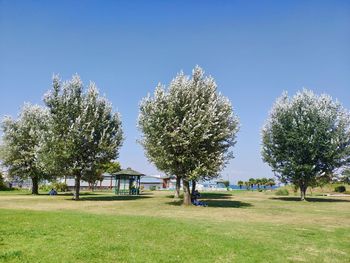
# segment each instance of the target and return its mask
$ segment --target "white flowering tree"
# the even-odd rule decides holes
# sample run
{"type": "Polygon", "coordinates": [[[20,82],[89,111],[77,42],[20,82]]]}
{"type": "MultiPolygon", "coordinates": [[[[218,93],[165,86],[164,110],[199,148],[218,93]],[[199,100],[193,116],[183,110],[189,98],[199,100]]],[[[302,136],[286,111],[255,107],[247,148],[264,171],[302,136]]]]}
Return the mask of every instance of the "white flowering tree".
{"type": "Polygon", "coordinates": [[[153,97],[149,96],[141,100],[138,124],[143,134],[141,141],[149,160],[154,163],[159,170],[176,176],[178,183],[182,178],[184,191],[184,205],[192,204],[188,183],[192,180],[215,178],[229,159],[233,157],[230,149],[235,143],[236,134],[238,130],[238,119],[233,112],[231,104],[228,99],[217,92],[217,86],[213,78],[204,76],[203,70],[197,66],[193,71],[191,78],[181,73],[174,78],[167,89],[159,84],[156,89],[153,97]]]}
{"type": "Polygon", "coordinates": [[[96,173],[100,166],[117,158],[119,149],[122,143],[122,129],[120,115],[113,112],[111,103],[105,98],[100,96],[94,83],[90,83],[89,87],[85,91],[79,76],[75,75],[71,80],[62,83],[56,75],[53,80],[53,87],[46,95],[44,100],[49,110],[51,117],[50,128],[47,138],[45,160],[46,166],[51,171],[63,175],[74,176],[75,180],[75,200],[79,200],[80,180],[84,177],[90,177],[92,173],[96,173]]]}
{"type": "Polygon", "coordinates": [[[313,186],[330,179],[336,169],[350,163],[350,115],[348,111],[342,107],[340,103],[332,100],[331,96],[325,95],[316,96],[312,91],[307,90],[303,90],[290,99],[286,92],[277,100],[272,109],[269,117],[262,131],[262,156],[264,161],[268,163],[282,182],[291,182],[300,188],[301,196],[301,200],[305,200],[305,194],[308,186],[313,186]]]}
{"type": "Polygon", "coordinates": [[[38,194],[38,186],[40,179],[47,178],[48,174],[44,170],[40,157],[40,153],[43,147],[44,135],[47,130],[49,115],[47,110],[37,105],[25,104],[22,109],[17,119],[13,119],[10,117],[5,117],[2,123],[3,135],[2,152],[2,164],[8,168],[8,172],[10,176],[15,176],[24,179],[30,178],[32,181],[32,194],[38,194]]]}

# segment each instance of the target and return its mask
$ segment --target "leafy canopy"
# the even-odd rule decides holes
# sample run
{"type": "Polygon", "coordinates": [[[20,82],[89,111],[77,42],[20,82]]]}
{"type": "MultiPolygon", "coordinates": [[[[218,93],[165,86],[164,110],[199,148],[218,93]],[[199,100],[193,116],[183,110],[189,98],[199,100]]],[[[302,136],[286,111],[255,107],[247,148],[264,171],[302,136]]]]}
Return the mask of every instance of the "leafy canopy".
{"type": "Polygon", "coordinates": [[[102,164],[106,163],[113,159],[117,158],[119,149],[122,143],[122,128],[119,113],[113,113],[112,106],[110,102],[105,98],[100,96],[97,88],[94,83],[90,83],[86,92],[79,76],[75,75],[70,81],[62,82],[56,75],[53,80],[53,87],[46,95],[44,101],[48,108],[51,115],[50,129],[47,140],[46,149],[47,155],[46,163],[49,168],[63,175],[69,175],[90,177],[95,174],[102,164]]]}
{"type": "Polygon", "coordinates": [[[37,105],[25,104],[22,108],[20,113],[17,119],[13,119],[10,117],[5,117],[2,123],[3,135],[3,140],[1,153],[2,157],[2,164],[8,168],[8,172],[10,176],[16,176],[22,179],[32,178],[36,178],[39,180],[46,176],[41,159],[41,152],[43,148],[44,140],[44,135],[47,130],[49,117],[48,111],[42,107],[37,105]]]}
{"type": "Polygon", "coordinates": [[[311,91],[305,89],[291,98],[285,93],[277,100],[272,109],[269,117],[262,131],[262,156],[264,161],[268,163],[279,178],[285,182],[291,182],[301,187],[316,185],[322,181],[330,179],[334,170],[350,162],[350,114],[339,102],[333,101],[331,97],[327,95],[322,95],[318,96],[311,91]]]}
{"type": "Polygon", "coordinates": [[[238,129],[238,119],[233,112],[231,104],[228,99],[217,92],[217,86],[213,78],[205,76],[203,70],[198,66],[193,70],[192,77],[186,76],[182,72],[175,77],[167,88],[159,84],[153,96],[148,96],[141,101],[138,125],[143,134],[141,141],[149,160],[155,164],[157,168],[168,174],[179,176],[187,180],[192,180],[200,177],[205,178],[216,176],[228,160],[233,157],[229,149],[235,144],[235,140],[238,129]]]}

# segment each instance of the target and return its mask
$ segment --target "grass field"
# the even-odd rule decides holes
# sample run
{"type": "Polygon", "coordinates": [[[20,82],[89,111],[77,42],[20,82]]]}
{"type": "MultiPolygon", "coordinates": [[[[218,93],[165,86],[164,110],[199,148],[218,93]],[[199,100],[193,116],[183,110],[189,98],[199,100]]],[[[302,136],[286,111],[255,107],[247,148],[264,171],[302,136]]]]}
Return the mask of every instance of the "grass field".
{"type": "Polygon", "coordinates": [[[226,193],[208,193],[203,195],[203,199],[208,203],[209,207],[184,207],[173,201],[170,192],[149,192],[137,197],[119,197],[109,193],[87,193],[82,195],[82,200],[78,202],[71,200],[71,195],[46,196],[48,195],[33,196],[18,192],[0,192],[0,262],[318,262],[350,262],[350,197],[313,197],[307,202],[300,202],[294,197],[278,197],[270,192],[235,191],[226,193]]]}

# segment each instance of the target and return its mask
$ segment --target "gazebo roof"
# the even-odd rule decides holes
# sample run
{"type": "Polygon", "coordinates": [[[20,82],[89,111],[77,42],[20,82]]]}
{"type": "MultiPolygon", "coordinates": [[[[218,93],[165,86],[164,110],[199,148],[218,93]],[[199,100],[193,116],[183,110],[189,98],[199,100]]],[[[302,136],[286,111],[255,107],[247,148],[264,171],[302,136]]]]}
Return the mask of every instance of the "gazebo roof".
{"type": "Polygon", "coordinates": [[[122,175],[137,176],[145,176],[145,174],[143,174],[137,171],[133,170],[129,167],[126,169],[124,169],[114,174],[115,175],[122,175]]]}

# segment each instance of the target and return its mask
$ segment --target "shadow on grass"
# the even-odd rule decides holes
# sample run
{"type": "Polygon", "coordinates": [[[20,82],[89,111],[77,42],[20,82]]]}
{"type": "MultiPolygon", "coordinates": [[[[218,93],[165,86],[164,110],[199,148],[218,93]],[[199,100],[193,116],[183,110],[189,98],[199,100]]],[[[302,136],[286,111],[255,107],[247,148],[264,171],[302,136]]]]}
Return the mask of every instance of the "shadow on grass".
{"type": "MultiPolygon", "coordinates": [[[[200,193],[201,197],[201,199],[230,199],[232,196],[232,194],[228,193],[212,193],[206,192],[204,193],[200,193]]],[[[168,195],[165,197],[174,199],[174,195],[168,195]]],[[[183,194],[180,194],[180,198],[183,198],[183,194]]]]}
{"type": "MultiPolygon", "coordinates": [[[[78,195],[83,196],[94,196],[98,195],[98,193],[90,192],[83,192],[78,195]]],[[[61,192],[56,195],[61,196],[73,196],[74,194],[73,192],[69,192],[61,193],[61,192]]],[[[41,194],[44,195],[49,195],[47,194],[41,194]]]]}
{"type": "MultiPolygon", "coordinates": [[[[249,203],[239,201],[229,200],[211,200],[201,199],[199,200],[206,204],[207,204],[208,207],[228,208],[241,208],[250,207],[253,206],[249,203]]],[[[176,200],[178,201],[169,202],[165,203],[167,204],[175,206],[181,206],[183,202],[182,200],[176,200]]]]}
{"type": "MultiPolygon", "coordinates": [[[[350,200],[338,199],[326,198],[308,197],[306,199],[307,202],[350,202],[350,200]]],[[[301,197],[272,197],[269,199],[274,200],[291,201],[301,201],[300,198],[301,197]]]]}
{"type": "Polygon", "coordinates": [[[152,198],[148,195],[123,195],[125,196],[119,195],[113,195],[105,196],[101,195],[99,196],[82,196],[84,197],[80,198],[80,201],[118,201],[137,200],[141,199],[152,198]]]}
{"type": "Polygon", "coordinates": [[[231,199],[232,195],[233,194],[227,193],[221,193],[209,192],[211,193],[205,192],[207,193],[201,193],[201,199],[222,199],[220,200],[225,199],[231,199]]]}

